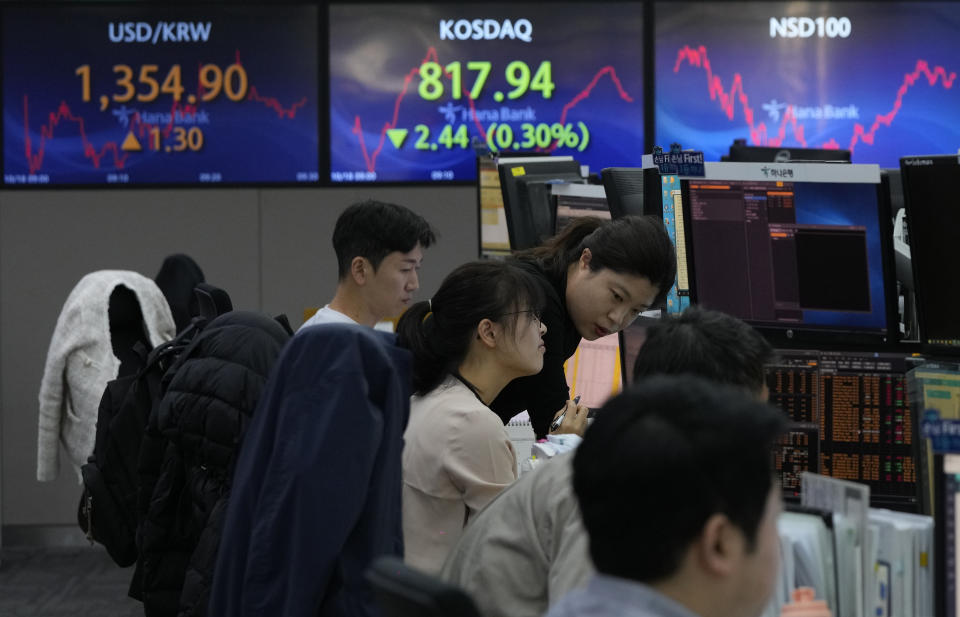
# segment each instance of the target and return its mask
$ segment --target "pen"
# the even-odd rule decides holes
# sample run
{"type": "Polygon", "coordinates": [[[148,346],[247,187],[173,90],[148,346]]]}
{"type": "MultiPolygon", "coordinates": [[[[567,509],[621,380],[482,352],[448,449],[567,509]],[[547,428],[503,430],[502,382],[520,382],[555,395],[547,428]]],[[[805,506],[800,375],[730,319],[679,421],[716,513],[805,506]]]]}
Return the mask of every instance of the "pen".
{"type": "MultiPolygon", "coordinates": [[[[565,417],[565,410],[551,423],[550,427],[550,431],[556,430],[562,423],[565,417]]],[[[577,395],[573,400],[574,404],[578,404],[582,395],[577,395]]]]}

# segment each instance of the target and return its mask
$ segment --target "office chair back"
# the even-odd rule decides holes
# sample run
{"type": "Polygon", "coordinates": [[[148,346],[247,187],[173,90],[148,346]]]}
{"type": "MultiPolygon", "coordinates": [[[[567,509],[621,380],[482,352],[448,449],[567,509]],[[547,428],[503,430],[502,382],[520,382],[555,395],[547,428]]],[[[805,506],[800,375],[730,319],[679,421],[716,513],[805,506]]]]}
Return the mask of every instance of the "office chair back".
{"type": "Polygon", "coordinates": [[[375,597],[385,617],[480,617],[479,612],[470,596],[463,590],[438,578],[418,571],[408,566],[400,559],[394,556],[383,556],[374,560],[366,575],[374,590],[375,597]]]}

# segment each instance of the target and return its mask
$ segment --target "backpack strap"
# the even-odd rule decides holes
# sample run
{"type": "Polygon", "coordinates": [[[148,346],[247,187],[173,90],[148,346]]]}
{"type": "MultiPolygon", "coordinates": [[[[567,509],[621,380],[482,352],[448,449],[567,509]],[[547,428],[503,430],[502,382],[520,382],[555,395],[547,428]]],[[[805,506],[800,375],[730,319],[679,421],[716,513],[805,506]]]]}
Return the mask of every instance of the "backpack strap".
{"type": "Polygon", "coordinates": [[[291,326],[290,322],[286,314],[280,314],[276,316],[275,315],[274,320],[280,324],[289,336],[293,336],[295,333],[291,326]]]}

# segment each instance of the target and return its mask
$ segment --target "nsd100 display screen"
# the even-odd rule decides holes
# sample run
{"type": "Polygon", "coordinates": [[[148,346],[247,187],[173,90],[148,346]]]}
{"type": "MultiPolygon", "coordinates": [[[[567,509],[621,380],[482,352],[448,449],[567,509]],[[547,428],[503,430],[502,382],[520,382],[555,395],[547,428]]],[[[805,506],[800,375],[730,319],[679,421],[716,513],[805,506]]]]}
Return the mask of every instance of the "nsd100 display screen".
{"type": "Polygon", "coordinates": [[[659,2],[655,4],[655,140],[661,146],[676,141],[704,152],[706,160],[719,160],[736,138],[754,146],[850,150],[853,163],[875,163],[883,167],[898,167],[900,156],[957,152],[960,147],[960,35],[960,2],[659,2]]]}

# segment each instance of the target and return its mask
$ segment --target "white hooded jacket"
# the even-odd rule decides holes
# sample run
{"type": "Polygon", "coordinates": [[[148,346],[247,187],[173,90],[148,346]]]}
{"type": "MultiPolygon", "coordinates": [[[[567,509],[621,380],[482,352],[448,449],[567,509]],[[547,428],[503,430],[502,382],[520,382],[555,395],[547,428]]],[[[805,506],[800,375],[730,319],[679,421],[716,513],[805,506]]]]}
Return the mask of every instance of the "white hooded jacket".
{"type": "Polygon", "coordinates": [[[144,329],[153,347],[171,339],[176,331],[168,303],[160,290],[152,280],[132,271],[104,270],[88,274],[81,279],[70,293],[59,316],[50,344],[39,394],[39,422],[37,480],[53,481],[59,473],[59,441],[63,442],[70,459],[78,472],[93,450],[99,404],[107,382],[117,377],[120,363],[113,353],[109,315],[110,297],[116,287],[124,286],[136,294],[142,312],[144,329]]]}

